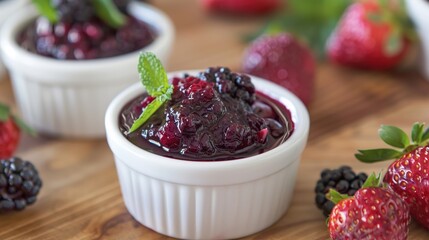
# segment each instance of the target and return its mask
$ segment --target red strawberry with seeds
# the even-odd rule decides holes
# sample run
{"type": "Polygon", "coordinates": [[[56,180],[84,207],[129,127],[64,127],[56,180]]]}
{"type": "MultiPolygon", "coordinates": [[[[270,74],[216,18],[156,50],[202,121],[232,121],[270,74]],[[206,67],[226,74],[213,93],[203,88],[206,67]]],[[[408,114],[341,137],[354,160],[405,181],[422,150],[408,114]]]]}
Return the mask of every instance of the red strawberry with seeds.
{"type": "Polygon", "coordinates": [[[359,153],[355,155],[359,160],[370,163],[380,161],[391,159],[398,159],[390,164],[383,181],[390,185],[391,188],[409,204],[412,217],[425,227],[429,229],[429,128],[424,129],[424,124],[419,123],[415,123],[412,129],[411,137],[411,141],[405,132],[398,128],[393,126],[382,126],[378,132],[383,141],[390,145],[401,149],[381,149],[359,150],[359,153]]]}
{"type": "Polygon", "coordinates": [[[19,129],[13,121],[12,118],[9,118],[5,121],[0,121],[0,159],[3,159],[11,157],[17,147],[20,137],[20,131],[19,129]]]}
{"type": "Polygon", "coordinates": [[[32,134],[35,133],[29,128],[19,119],[11,114],[10,108],[5,105],[0,103],[0,159],[4,159],[12,157],[14,152],[18,145],[20,137],[20,129],[24,129],[27,133],[28,132],[32,134]]]}
{"type": "Polygon", "coordinates": [[[379,187],[379,179],[373,173],[365,183],[363,187],[357,191],[352,198],[347,195],[343,195],[331,189],[328,196],[333,202],[337,203],[334,208],[328,220],[328,225],[330,236],[333,240],[340,239],[351,239],[400,240],[407,239],[408,231],[408,226],[410,219],[409,210],[407,205],[397,194],[386,188],[379,187]]]}
{"type": "Polygon", "coordinates": [[[327,44],[327,55],[333,61],[343,65],[354,67],[378,70],[390,69],[397,66],[403,60],[409,49],[411,40],[414,38],[414,33],[401,1],[390,1],[390,2],[378,0],[368,0],[364,1],[359,1],[349,6],[343,15],[337,26],[336,30],[331,34],[327,44]]]}
{"type": "Polygon", "coordinates": [[[0,159],[8,158],[12,156],[18,144],[20,137],[20,131],[15,123],[8,107],[4,105],[0,104],[0,159]]]}
{"type": "Polygon", "coordinates": [[[314,86],[315,70],[316,63],[311,51],[304,45],[299,42],[290,34],[285,33],[275,36],[268,36],[257,38],[246,51],[243,61],[243,71],[250,74],[270,80],[288,89],[296,95],[308,106],[312,98],[314,86]]]}

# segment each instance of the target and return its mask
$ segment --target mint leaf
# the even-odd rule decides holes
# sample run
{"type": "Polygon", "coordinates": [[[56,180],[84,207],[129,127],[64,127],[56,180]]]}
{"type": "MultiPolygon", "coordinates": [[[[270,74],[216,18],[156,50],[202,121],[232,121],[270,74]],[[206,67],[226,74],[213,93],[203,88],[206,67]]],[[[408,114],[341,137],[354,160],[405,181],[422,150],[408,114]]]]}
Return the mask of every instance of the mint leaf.
{"type": "Polygon", "coordinates": [[[158,58],[154,54],[149,52],[145,52],[140,54],[138,66],[139,75],[143,85],[144,85],[149,95],[156,97],[161,95],[165,93],[169,87],[168,78],[165,70],[162,64],[158,58]]]}
{"type": "Polygon", "coordinates": [[[121,13],[115,4],[114,4],[112,0],[92,0],[92,4],[95,10],[96,15],[105,22],[105,23],[114,28],[118,28],[122,26],[126,23],[126,18],[122,12],[121,13]]]}
{"type": "Polygon", "coordinates": [[[391,149],[370,149],[368,150],[358,150],[359,153],[355,154],[355,157],[359,160],[363,162],[370,163],[392,159],[398,158],[402,156],[403,154],[402,152],[397,150],[391,149]]]}
{"type": "MultiPolygon", "coordinates": [[[[136,121],[134,122],[129,131],[129,133],[131,133],[138,129],[141,126],[160,108],[165,101],[161,101],[163,100],[159,97],[158,97],[150,103],[143,111],[142,113],[136,121]]],[[[167,98],[163,98],[164,100],[167,98]]]]}
{"type": "Polygon", "coordinates": [[[412,141],[417,144],[421,144],[420,143],[422,140],[424,125],[425,124],[420,123],[416,122],[418,123],[414,123],[413,128],[412,126],[411,137],[412,141]]]}
{"type": "Polygon", "coordinates": [[[162,64],[158,58],[152,53],[148,52],[144,53],[141,53],[139,58],[138,69],[140,78],[143,85],[146,89],[149,95],[155,97],[155,98],[143,111],[139,118],[135,120],[128,133],[132,133],[145,123],[163,104],[165,101],[170,100],[174,89],[172,85],[169,84],[167,74],[162,64]]]}
{"type": "Polygon", "coordinates": [[[399,128],[394,126],[382,125],[379,130],[379,135],[382,140],[386,143],[392,146],[400,148],[406,148],[410,143],[409,138],[405,132],[399,128]]]}
{"type": "Polygon", "coordinates": [[[51,4],[51,0],[32,0],[33,4],[35,5],[38,10],[40,14],[47,18],[51,23],[56,23],[59,19],[58,14],[56,10],[51,4]]]}
{"type": "Polygon", "coordinates": [[[0,121],[3,122],[7,121],[9,119],[10,115],[10,108],[7,106],[1,103],[0,104],[0,121]]]}

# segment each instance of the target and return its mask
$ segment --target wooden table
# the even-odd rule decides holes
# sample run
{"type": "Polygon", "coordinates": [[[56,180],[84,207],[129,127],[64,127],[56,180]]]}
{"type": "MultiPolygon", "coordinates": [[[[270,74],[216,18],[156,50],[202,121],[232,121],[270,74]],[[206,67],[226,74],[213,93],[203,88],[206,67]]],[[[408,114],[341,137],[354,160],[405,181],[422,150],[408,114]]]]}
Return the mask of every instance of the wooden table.
{"type": "MultiPolygon", "coordinates": [[[[351,165],[356,171],[372,172],[388,168],[386,163],[369,165],[363,164],[354,159],[355,149],[384,146],[377,136],[377,130],[380,124],[394,124],[409,130],[414,121],[428,122],[429,98],[429,83],[416,73],[380,73],[348,69],[322,62],[318,67],[314,100],[309,109],[311,117],[311,129],[308,143],[300,166],[296,187],[291,206],[282,219],[266,230],[248,237],[248,239],[318,239],[323,240],[329,238],[324,218],[314,204],[314,185],[322,168],[335,168],[343,164],[351,165]]],[[[25,211],[0,215],[0,239],[169,239],[144,227],[134,220],[127,211],[122,200],[112,155],[104,139],[94,140],[35,138],[24,136],[17,154],[22,157],[35,163],[44,181],[44,185],[35,205],[28,207],[25,211]]],[[[239,71],[243,51],[246,45],[241,40],[244,35],[254,31],[263,24],[264,19],[236,18],[217,17],[202,12],[196,1],[183,1],[155,0],[151,2],[165,11],[173,19],[177,32],[177,37],[168,70],[175,70],[204,68],[208,66],[225,65],[239,71]]],[[[4,80],[0,82],[0,101],[10,104],[16,109],[10,82],[7,76],[3,76],[4,80]]],[[[412,222],[409,239],[429,239],[429,232],[412,222]]]]}

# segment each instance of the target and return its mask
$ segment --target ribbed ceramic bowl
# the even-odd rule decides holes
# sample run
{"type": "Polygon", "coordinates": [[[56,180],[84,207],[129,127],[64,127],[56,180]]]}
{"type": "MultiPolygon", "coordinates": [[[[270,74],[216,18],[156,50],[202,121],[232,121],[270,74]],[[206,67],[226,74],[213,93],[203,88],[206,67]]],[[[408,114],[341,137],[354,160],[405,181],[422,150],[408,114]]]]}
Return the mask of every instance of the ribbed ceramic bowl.
{"type": "MultiPolygon", "coordinates": [[[[289,206],[294,190],[296,175],[309,130],[309,116],[305,107],[297,97],[283,88],[270,82],[258,78],[251,77],[257,89],[278,100],[290,110],[295,127],[293,133],[289,139],[278,147],[261,154],[237,160],[205,162],[178,160],[153,154],[132,144],[119,131],[119,117],[121,109],[134,98],[143,93],[143,88],[139,83],[129,87],[114,99],[107,110],[105,121],[108,142],[114,156],[123,197],[127,209],[135,219],[147,227],[168,236],[184,239],[226,239],[242,237],[265,229],[282,217],[289,206]]],[[[171,73],[170,77],[179,73],[171,73]]]]}
{"type": "MultiPolygon", "coordinates": [[[[0,27],[7,18],[7,17],[13,13],[18,9],[22,7],[29,2],[27,1],[29,0],[3,0],[5,1],[0,1],[0,27]]],[[[1,81],[3,76],[6,72],[6,70],[1,60],[0,61],[0,79],[1,81]]]]}
{"type": "MultiPolygon", "coordinates": [[[[121,91],[138,80],[137,68],[139,51],[119,56],[102,59],[77,61],[71,60],[57,60],[31,53],[20,47],[16,40],[17,34],[37,16],[37,12],[33,6],[29,6],[17,12],[6,21],[0,33],[0,46],[4,61],[11,75],[14,91],[24,120],[36,130],[45,134],[67,137],[103,137],[105,133],[103,124],[104,114],[111,100],[121,91]]],[[[155,30],[157,36],[153,43],[140,50],[154,52],[165,65],[170,52],[174,37],[174,28],[168,17],[156,8],[136,1],[132,3],[129,9],[131,14],[151,25],[155,30]]]]}
{"type": "Polygon", "coordinates": [[[410,17],[413,21],[416,27],[416,30],[420,38],[421,48],[421,69],[427,80],[429,81],[429,1],[425,0],[406,0],[407,8],[410,17]]]}

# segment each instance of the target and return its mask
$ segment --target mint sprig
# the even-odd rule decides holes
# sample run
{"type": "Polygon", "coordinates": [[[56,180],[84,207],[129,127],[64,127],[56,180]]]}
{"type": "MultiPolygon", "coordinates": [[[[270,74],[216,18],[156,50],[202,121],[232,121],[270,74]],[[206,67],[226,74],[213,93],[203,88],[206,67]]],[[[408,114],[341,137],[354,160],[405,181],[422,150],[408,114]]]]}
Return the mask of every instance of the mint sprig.
{"type": "Polygon", "coordinates": [[[112,0],[92,0],[92,4],[98,17],[104,21],[105,23],[114,28],[118,28],[122,26],[126,23],[126,17],[119,10],[112,0]]]}
{"type": "Polygon", "coordinates": [[[35,6],[41,15],[45,16],[51,23],[56,23],[59,19],[58,13],[51,3],[51,0],[32,0],[32,2],[35,6]]]}
{"type": "Polygon", "coordinates": [[[416,122],[413,126],[411,132],[411,140],[408,136],[404,131],[394,126],[382,125],[379,130],[379,135],[382,140],[389,145],[394,147],[398,149],[390,149],[384,148],[363,150],[359,150],[355,157],[362,162],[371,163],[393,159],[397,159],[408,153],[421,146],[426,146],[429,142],[429,128],[424,129],[424,124],[416,122]]]}
{"type": "Polygon", "coordinates": [[[171,99],[171,96],[173,92],[173,86],[169,84],[167,74],[162,64],[158,58],[154,54],[149,52],[145,52],[140,54],[139,58],[138,69],[140,78],[143,85],[146,89],[149,95],[156,98],[151,103],[146,106],[139,118],[135,120],[128,133],[132,133],[143,125],[166,101],[171,99]]]}
{"type": "MultiPolygon", "coordinates": [[[[126,23],[126,19],[125,15],[121,12],[113,2],[113,0],[91,0],[92,7],[93,7],[97,16],[105,23],[110,26],[114,28],[118,28],[122,26],[126,23]]],[[[50,22],[56,24],[59,20],[59,15],[56,8],[52,5],[51,0],[31,0],[36,7],[41,15],[47,18],[50,22]]]]}

